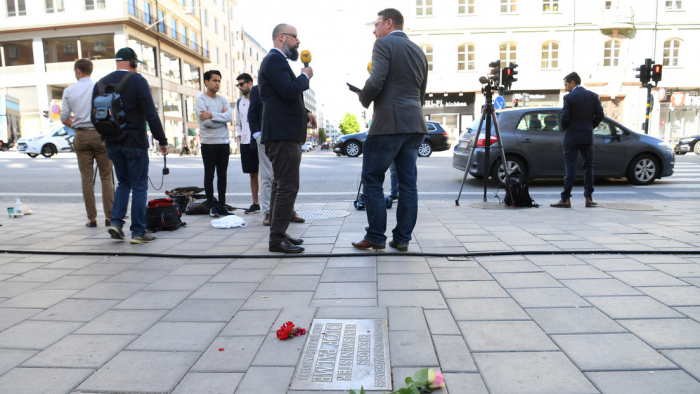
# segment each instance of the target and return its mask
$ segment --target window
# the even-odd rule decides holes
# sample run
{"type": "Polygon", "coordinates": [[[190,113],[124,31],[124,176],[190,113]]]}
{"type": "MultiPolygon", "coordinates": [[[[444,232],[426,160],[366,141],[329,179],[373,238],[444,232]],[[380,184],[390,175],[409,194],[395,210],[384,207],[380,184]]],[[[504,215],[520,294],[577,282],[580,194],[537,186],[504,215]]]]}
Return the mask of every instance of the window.
{"type": "Polygon", "coordinates": [[[190,64],[186,62],[183,62],[183,85],[196,89],[200,90],[200,68],[190,64]]]}
{"type": "Polygon", "coordinates": [[[419,16],[432,16],[433,14],[433,0],[416,0],[416,15],[419,16]]]}
{"type": "Polygon", "coordinates": [[[258,61],[259,59],[259,54],[256,50],[255,55],[255,60],[258,61]]]}
{"type": "Polygon", "coordinates": [[[609,40],[605,42],[604,59],[604,66],[607,67],[614,66],[618,66],[619,60],[620,45],[620,41],[614,40],[609,40]]]}
{"type": "Polygon", "coordinates": [[[45,63],[72,62],[76,60],[80,57],[77,53],[77,45],[78,37],[69,37],[67,38],[51,38],[43,40],[44,47],[45,63]]]}
{"type": "Polygon", "coordinates": [[[558,133],[563,131],[559,123],[559,118],[556,112],[541,112],[539,113],[533,113],[523,116],[518,125],[517,130],[521,131],[540,132],[556,132],[558,133]]]}
{"type": "MultiPolygon", "coordinates": [[[[135,5],[135,0],[127,0],[128,12],[131,15],[139,17],[138,16],[137,11],[135,5]]],[[[90,10],[94,9],[94,6],[88,6],[87,1],[87,0],[86,1],[86,10],[90,10]]]]}
{"type": "Polygon", "coordinates": [[[229,19],[232,20],[233,20],[233,8],[231,7],[229,7],[229,19]]]}
{"type": "Polygon", "coordinates": [[[8,17],[22,16],[26,16],[26,9],[25,0],[6,0],[7,6],[8,17]]]}
{"type": "Polygon", "coordinates": [[[146,25],[150,25],[152,23],[151,20],[151,5],[148,1],[144,0],[143,4],[144,8],[143,7],[144,12],[143,13],[143,20],[146,25]]]}
{"type": "Polygon", "coordinates": [[[206,9],[204,9],[203,12],[203,19],[204,25],[207,25],[208,27],[208,13],[206,9]]]}
{"type": "Polygon", "coordinates": [[[102,35],[86,36],[80,37],[81,51],[81,57],[84,58],[93,60],[100,59],[111,59],[115,58],[115,53],[114,34],[108,34],[106,35],[102,35]]]}
{"type": "Polygon", "coordinates": [[[543,12],[558,12],[559,10],[558,11],[559,0],[543,0],[543,12]]]}
{"type": "Polygon", "coordinates": [[[517,0],[501,0],[501,13],[513,13],[517,12],[517,0]]]}
{"type": "Polygon", "coordinates": [[[681,41],[677,39],[672,39],[664,42],[663,63],[664,66],[679,66],[679,53],[681,41]]]}
{"type": "Polygon", "coordinates": [[[165,18],[164,13],[162,10],[158,10],[158,29],[161,33],[165,33],[165,18]]]}
{"type": "Polygon", "coordinates": [[[605,9],[611,9],[612,7],[612,5],[613,1],[611,0],[606,0],[605,3],[605,9]]]}
{"type": "Polygon", "coordinates": [[[128,41],[128,46],[134,50],[140,60],[147,64],[143,64],[139,63],[138,70],[141,73],[150,74],[148,75],[157,76],[156,65],[156,48],[152,46],[130,38],[128,41]]]}
{"type": "Polygon", "coordinates": [[[227,39],[226,28],[225,24],[223,27],[222,25],[222,33],[224,41],[228,40],[227,39]]]}
{"type": "Polygon", "coordinates": [[[425,44],[421,46],[421,50],[422,48],[426,56],[428,63],[428,71],[433,71],[433,47],[429,45],[425,44]]]}
{"type": "MultiPolygon", "coordinates": [[[[106,7],[106,0],[85,0],[85,6],[86,10],[105,9],[106,7]]],[[[134,1],[129,1],[129,5],[133,8],[134,7],[133,2],[134,1]]],[[[135,15],[135,12],[131,14],[135,15]]]]}
{"type": "Polygon", "coordinates": [[[215,16],[213,20],[214,22],[214,32],[218,34],[218,21],[216,17],[215,16]]]}
{"type": "Polygon", "coordinates": [[[208,58],[210,57],[209,52],[209,43],[206,39],[204,42],[204,55],[208,58]]]}
{"type": "Polygon", "coordinates": [[[517,59],[516,54],[517,45],[514,43],[505,43],[500,45],[499,49],[500,53],[501,68],[507,67],[509,62],[517,63],[516,60],[517,59]]]}
{"type": "Polygon", "coordinates": [[[594,135],[606,135],[608,136],[616,134],[614,131],[616,127],[612,124],[606,121],[602,121],[593,131],[594,135]]]}
{"type": "Polygon", "coordinates": [[[215,60],[218,64],[219,62],[219,49],[217,46],[215,49],[215,60]]]}
{"type": "Polygon", "coordinates": [[[226,53],[224,53],[224,67],[227,68],[228,68],[228,54],[226,53]]]}
{"type": "Polygon", "coordinates": [[[34,64],[33,55],[33,45],[31,40],[24,41],[6,42],[2,43],[5,60],[5,66],[15,66],[30,65],[34,64]]]}
{"type": "Polygon", "coordinates": [[[465,44],[458,46],[458,71],[471,70],[475,70],[475,60],[474,45],[468,44],[465,44]]]}
{"type": "Polygon", "coordinates": [[[542,69],[559,69],[558,60],[558,43],[554,42],[542,43],[542,69]]]}
{"type": "MultiPolygon", "coordinates": [[[[193,122],[193,123],[197,122],[198,118],[197,114],[195,110],[195,98],[190,96],[186,96],[185,100],[187,120],[189,122],[193,122]]],[[[187,135],[192,136],[192,133],[187,135]]],[[[187,130],[191,132],[192,129],[187,130]]],[[[196,137],[196,133],[195,131],[195,135],[196,137]]]]}
{"type": "Polygon", "coordinates": [[[680,0],[674,0],[670,1],[669,0],[665,1],[665,8],[667,11],[670,10],[682,10],[682,1],[680,0]]]}
{"type": "Polygon", "coordinates": [[[187,28],[184,24],[182,27],[182,43],[186,46],[188,45],[188,41],[187,28]]]}
{"type": "Polygon", "coordinates": [[[197,38],[197,33],[193,31],[192,34],[192,48],[195,50],[199,49],[198,48],[197,38]]]}
{"type": "Polygon", "coordinates": [[[163,111],[165,117],[170,117],[182,118],[182,113],[180,109],[181,105],[181,97],[179,93],[163,89],[163,111]]]}
{"type": "Polygon", "coordinates": [[[458,0],[458,12],[460,15],[467,14],[474,14],[475,12],[475,0],[458,0]]]}
{"type": "Polygon", "coordinates": [[[57,13],[64,12],[65,10],[64,4],[64,0],[46,0],[45,2],[46,8],[46,12],[47,14],[52,13],[57,13]]]}
{"type": "Polygon", "coordinates": [[[175,18],[171,18],[171,37],[175,39],[177,39],[177,21],[175,18]]]}
{"type": "Polygon", "coordinates": [[[177,83],[181,83],[181,75],[180,62],[178,58],[165,52],[161,51],[160,60],[161,58],[161,74],[164,79],[177,83]]]}

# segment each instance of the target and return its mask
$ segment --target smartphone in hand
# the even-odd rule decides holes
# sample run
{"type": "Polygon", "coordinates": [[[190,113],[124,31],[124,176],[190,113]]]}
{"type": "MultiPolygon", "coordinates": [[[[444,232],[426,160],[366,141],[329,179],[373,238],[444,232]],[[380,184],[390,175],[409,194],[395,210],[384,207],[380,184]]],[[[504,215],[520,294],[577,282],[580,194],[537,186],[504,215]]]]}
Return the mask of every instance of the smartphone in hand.
{"type": "Polygon", "coordinates": [[[355,92],[361,92],[361,89],[348,83],[346,83],[348,86],[350,91],[355,92]]]}

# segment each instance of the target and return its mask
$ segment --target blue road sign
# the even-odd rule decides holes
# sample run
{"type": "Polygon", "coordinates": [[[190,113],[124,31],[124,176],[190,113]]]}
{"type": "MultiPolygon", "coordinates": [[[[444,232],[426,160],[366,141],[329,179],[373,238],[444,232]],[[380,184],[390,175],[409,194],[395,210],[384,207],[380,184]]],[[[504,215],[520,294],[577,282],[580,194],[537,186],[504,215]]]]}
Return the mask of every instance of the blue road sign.
{"type": "Polygon", "coordinates": [[[504,109],[506,105],[505,100],[502,96],[497,96],[494,101],[494,105],[495,109],[504,109]]]}

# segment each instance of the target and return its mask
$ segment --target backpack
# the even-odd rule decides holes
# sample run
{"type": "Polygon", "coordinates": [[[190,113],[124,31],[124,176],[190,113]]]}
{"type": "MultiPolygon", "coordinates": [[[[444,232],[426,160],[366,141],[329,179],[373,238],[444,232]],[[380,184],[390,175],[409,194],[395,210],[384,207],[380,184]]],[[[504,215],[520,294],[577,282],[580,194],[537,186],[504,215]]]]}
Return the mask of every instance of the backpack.
{"type": "Polygon", "coordinates": [[[149,201],[147,205],[146,214],[146,229],[153,232],[166,230],[167,231],[172,231],[187,224],[181,221],[181,212],[179,206],[173,203],[171,199],[166,198],[164,199],[158,199],[149,201]]]}
{"type": "Polygon", "coordinates": [[[529,195],[529,189],[527,185],[527,178],[525,174],[518,170],[515,170],[509,174],[509,183],[510,187],[506,187],[506,194],[504,199],[504,203],[509,206],[522,207],[539,207],[529,195]]]}
{"type": "Polygon", "coordinates": [[[127,72],[117,84],[104,84],[104,78],[97,82],[98,94],[94,99],[92,105],[92,116],[93,125],[104,141],[120,141],[128,136],[126,116],[122,98],[120,94],[128,81],[136,73],[132,72],[127,72]]]}

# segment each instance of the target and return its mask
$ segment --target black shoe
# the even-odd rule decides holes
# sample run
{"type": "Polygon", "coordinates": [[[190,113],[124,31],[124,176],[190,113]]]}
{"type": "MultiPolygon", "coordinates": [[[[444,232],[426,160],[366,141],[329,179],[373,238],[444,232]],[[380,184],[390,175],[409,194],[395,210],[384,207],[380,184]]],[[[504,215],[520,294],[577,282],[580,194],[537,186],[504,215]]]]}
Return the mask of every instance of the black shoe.
{"type": "Polygon", "coordinates": [[[220,216],[218,212],[219,211],[218,207],[214,206],[215,207],[210,208],[210,211],[209,216],[213,218],[217,218],[220,216]]]}
{"type": "Polygon", "coordinates": [[[285,233],[286,240],[290,243],[294,245],[301,245],[304,241],[303,239],[299,238],[294,238],[288,234],[285,233]]]}
{"type": "Polygon", "coordinates": [[[290,253],[300,253],[305,250],[303,247],[291,244],[287,239],[277,244],[269,246],[269,252],[290,253]]]}
{"type": "Polygon", "coordinates": [[[389,196],[392,201],[395,201],[399,198],[395,195],[391,195],[389,196]]]}
{"type": "Polygon", "coordinates": [[[408,249],[408,244],[404,244],[393,242],[395,241],[390,241],[389,244],[389,246],[398,250],[399,251],[407,251],[408,249]]]}
{"type": "Polygon", "coordinates": [[[233,213],[229,211],[227,207],[225,205],[222,205],[218,206],[218,211],[219,215],[224,216],[233,215],[233,213]]]}
{"type": "Polygon", "coordinates": [[[253,213],[257,211],[260,211],[260,205],[253,203],[248,209],[244,211],[247,214],[253,213]]]}

